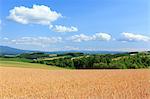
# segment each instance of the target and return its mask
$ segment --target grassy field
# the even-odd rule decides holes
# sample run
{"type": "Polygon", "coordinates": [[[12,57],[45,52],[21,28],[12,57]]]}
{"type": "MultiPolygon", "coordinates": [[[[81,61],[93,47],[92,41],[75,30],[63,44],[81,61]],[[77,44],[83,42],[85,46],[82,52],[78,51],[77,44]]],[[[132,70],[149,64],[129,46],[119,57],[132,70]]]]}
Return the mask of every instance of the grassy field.
{"type": "Polygon", "coordinates": [[[27,68],[38,68],[43,69],[56,70],[63,69],[65,68],[55,67],[57,66],[52,66],[41,64],[32,63],[22,62],[15,61],[13,60],[14,61],[8,60],[10,61],[2,60],[4,61],[0,61],[0,67],[14,67],[27,68]]]}
{"type": "MultiPolygon", "coordinates": [[[[0,67],[0,79],[1,77],[0,86],[0,99],[54,99],[150,99],[150,71],[149,69],[123,70],[49,70],[39,69],[27,68],[5,67],[0,67]]],[[[13,64],[16,65],[16,63],[13,64]]]]}
{"type": "Polygon", "coordinates": [[[23,62],[28,62],[28,63],[33,61],[28,59],[22,58],[0,58],[0,62],[3,61],[10,61],[23,62]]]}
{"type": "Polygon", "coordinates": [[[58,57],[54,57],[50,58],[38,59],[41,60],[52,60],[56,59],[65,58],[65,56],[60,56],[58,57]]]}

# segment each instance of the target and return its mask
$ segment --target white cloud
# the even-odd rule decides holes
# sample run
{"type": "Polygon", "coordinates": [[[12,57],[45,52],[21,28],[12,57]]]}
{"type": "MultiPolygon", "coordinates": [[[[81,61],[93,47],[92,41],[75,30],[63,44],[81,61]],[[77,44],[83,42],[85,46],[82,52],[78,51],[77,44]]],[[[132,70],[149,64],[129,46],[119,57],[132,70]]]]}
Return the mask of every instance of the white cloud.
{"type": "Polygon", "coordinates": [[[18,7],[15,7],[9,11],[10,13],[8,17],[8,19],[10,19],[19,23],[24,24],[31,24],[29,23],[34,24],[49,25],[54,21],[55,21],[59,18],[63,16],[61,14],[56,12],[57,11],[52,11],[48,6],[42,5],[33,5],[33,7],[31,8],[26,7],[22,6],[18,7]]]}
{"type": "Polygon", "coordinates": [[[75,35],[70,38],[73,42],[77,42],[86,41],[92,40],[92,37],[82,34],[78,35],[75,35]]]}
{"type": "Polygon", "coordinates": [[[105,41],[109,41],[111,39],[111,35],[110,35],[106,33],[95,33],[97,34],[93,35],[93,39],[98,40],[105,41]]]}
{"type": "Polygon", "coordinates": [[[3,43],[1,42],[6,42],[10,40],[6,37],[0,37],[0,42],[3,43]]]}
{"type": "Polygon", "coordinates": [[[123,39],[120,40],[123,41],[142,41],[146,42],[150,41],[150,37],[149,36],[145,36],[140,34],[129,33],[127,32],[123,32],[122,35],[123,35],[123,39]]]}
{"type": "Polygon", "coordinates": [[[55,25],[55,28],[54,26],[53,31],[58,32],[77,32],[79,30],[77,28],[73,26],[69,27],[59,25],[55,25]]]}
{"type": "Polygon", "coordinates": [[[65,47],[61,50],[79,50],[79,48],[78,47],[70,46],[63,46],[65,47]]]}
{"type": "Polygon", "coordinates": [[[5,40],[10,40],[6,37],[2,38],[5,40]]]}
{"type": "Polygon", "coordinates": [[[53,27],[53,25],[49,25],[49,29],[52,29],[53,27]]]}
{"type": "Polygon", "coordinates": [[[110,35],[106,33],[97,33],[91,36],[86,35],[82,34],[78,35],[75,35],[70,38],[73,42],[77,42],[88,41],[100,40],[101,41],[107,41],[111,40],[111,35],[110,35]]]}
{"type": "MultiPolygon", "coordinates": [[[[43,5],[34,5],[32,6],[34,7],[30,8],[23,6],[15,7],[9,11],[9,16],[7,18],[16,22],[23,24],[36,24],[45,25],[49,26],[49,29],[51,29],[56,32],[77,32],[78,30],[77,28],[73,26],[69,27],[58,25],[53,26],[52,23],[53,22],[57,20],[63,16],[59,13],[55,11],[52,11],[50,7],[43,5]]],[[[1,24],[1,20],[0,22],[1,24]]]]}
{"type": "Polygon", "coordinates": [[[63,40],[62,39],[61,37],[23,37],[16,39],[12,39],[4,38],[0,40],[2,43],[18,44],[27,45],[38,45],[40,46],[43,45],[41,46],[46,45],[52,44],[59,43],[63,40]]]}

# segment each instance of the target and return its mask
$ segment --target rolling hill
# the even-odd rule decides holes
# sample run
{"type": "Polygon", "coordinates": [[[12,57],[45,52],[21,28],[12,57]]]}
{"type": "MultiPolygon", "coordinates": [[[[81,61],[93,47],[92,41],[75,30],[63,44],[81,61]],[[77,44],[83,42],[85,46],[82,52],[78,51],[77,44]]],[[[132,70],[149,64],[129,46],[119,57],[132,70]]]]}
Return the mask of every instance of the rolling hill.
{"type": "Polygon", "coordinates": [[[32,52],[28,50],[23,50],[19,49],[6,46],[0,46],[0,55],[13,55],[25,53],[32,52]]]}

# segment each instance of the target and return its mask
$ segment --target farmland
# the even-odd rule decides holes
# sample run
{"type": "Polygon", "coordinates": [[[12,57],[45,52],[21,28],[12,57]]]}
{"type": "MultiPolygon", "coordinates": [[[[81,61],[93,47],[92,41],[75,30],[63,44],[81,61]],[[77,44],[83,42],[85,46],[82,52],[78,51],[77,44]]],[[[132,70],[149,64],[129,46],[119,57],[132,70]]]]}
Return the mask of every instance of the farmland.
{"type": "Polygon", "coordinates": [[[150,52],[148,51],[146,52],[130,52],[126,53],[110,54],[88,54],[79,52],[75,52],[56,54],[50,54],[42,52],[36,52],[26,53],[15,55],[0,55],[0,61],[7,61],[22,62],[36,64],[43,64],[43,66],[47,65],[47,67],[52,66],[63,68],[72,69],[139,69],[150,68],[150,52]]]}
{"type": "Polygon", "coordinates": [[[41,64],[36,64],[25,62],[19,62],[18,60],[16,61],[12,60],[14,61],[10,60],[12,61],[8,60],[10,61],[5,60],[1,61],[3,60],[0,61],[0,66],[3,67],[14,67],[27,68],[32,68],[43,69],[47,69],[52,70],[50,69],[55,70],[64,69],[64,68],[53,66],[48,65],[50,66],[47,65],[41,64]]]}
{"type": "Polygon", "coordinates": [[[0,98],[5,98],[10,99],[8,98],[36,99],[42,99],[40,98],[47,99],[146,99],[150,98],[150,71],[149,69],[145,69],[123,70],[51,70],[39,69],[29,68],[7,67],[0,67],[0,76],[1,80],[0,85],[0,98]]]}
{"type": "Polygon", "coordinates": [[[150,56],[149,58],[150,52],[125,53],[117,54],[93,54],[75,53],[51,54],[44,53],[38,52],[31,53],[26,53],[15,55],[1,55],[0,58],[0,99],[43,99],[149,99],[150,97],[150,56]]]}

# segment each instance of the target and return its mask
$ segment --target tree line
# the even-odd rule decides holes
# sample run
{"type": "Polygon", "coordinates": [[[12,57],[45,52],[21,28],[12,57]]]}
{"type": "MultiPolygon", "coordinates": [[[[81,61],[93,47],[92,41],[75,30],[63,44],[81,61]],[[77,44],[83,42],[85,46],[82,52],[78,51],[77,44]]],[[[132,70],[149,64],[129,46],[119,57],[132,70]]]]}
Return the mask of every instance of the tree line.
{"type": "Polygon", "coordinates": [[[145,68],[149,68],[150,66],[150,54],[140,53],[136,53],[132,55],[132,54],[127,53],[125,54],[113,54],[115,55],[110,54],[100,55],[102,54],[87,55],[82,56],[84,57],[74,58],[73,59],[69,57],[67,58],[62,58],[51,60],[35,60],[32,62],[37,63],[38,63],[50,65],[53,65],[66,68],[84,69],[132,69],[145,68]]]}

